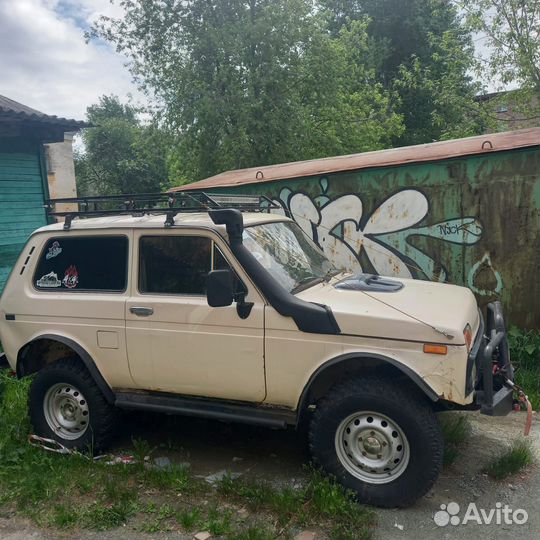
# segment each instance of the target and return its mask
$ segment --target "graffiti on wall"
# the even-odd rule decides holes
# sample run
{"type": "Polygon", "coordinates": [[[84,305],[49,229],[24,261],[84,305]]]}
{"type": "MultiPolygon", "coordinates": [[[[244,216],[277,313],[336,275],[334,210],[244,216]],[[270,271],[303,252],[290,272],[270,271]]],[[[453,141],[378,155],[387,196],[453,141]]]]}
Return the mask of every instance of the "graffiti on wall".
{"type": "Polygon", "coordinates": [[[429,220],[430,208],[427,197],[418,189],[404,189],[396,192],[380,202],[377,208],[370,214],[365,213],[361,196],[354,193],[344,194],[331,199],[328,195],[329,180],[324,177],[320,180],[321,194],[314,197],[304,192],[294,191],[287,187],[282,188],[274,201],[280,208],[271,211],[291,216],[307,234],[322,248],[325,253],[338,267],[354,272],[361,272],[367,259],[375,272],[381,275],[404,277],[426,277],[431,280],[447,281],[447,270],[429,254],[411,244],[410,239],[416,236],[422,236],[462,245],[472,245],[479,241],[483,232],[481,223],[474,217],[455,217],[429,225],[421,223],[429,220]]]}

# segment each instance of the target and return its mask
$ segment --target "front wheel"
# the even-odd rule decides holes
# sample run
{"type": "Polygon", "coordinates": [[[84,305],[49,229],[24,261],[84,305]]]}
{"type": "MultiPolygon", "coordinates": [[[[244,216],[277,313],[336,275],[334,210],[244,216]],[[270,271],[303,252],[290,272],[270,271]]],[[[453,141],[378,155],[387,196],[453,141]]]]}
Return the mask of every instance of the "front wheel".
{"type": "Polygon", "coordinates": [[[47,366],[38,372],[31,386],[29,397],[29,407],[31,420],[36,435],[56,440],[67,448],[93,451],[105,449],[113,435],[117,417],[117,410],[108,403],[88,371],[77,358],[65,358],[47,366]]]}
{"type": "Polygon", "coordinates": [[[337,479],[340,483],[356,492],[359,500],[364,503],[384,507],[402,507],[410,505],[429,490],[437,478],[442,467],[443,441],[440,427],[432,408],[415,389],[393,383],[383,378],[369,376],[338,384],[318,403],[310,427],[310,448],[314,461],[337,479]]]}

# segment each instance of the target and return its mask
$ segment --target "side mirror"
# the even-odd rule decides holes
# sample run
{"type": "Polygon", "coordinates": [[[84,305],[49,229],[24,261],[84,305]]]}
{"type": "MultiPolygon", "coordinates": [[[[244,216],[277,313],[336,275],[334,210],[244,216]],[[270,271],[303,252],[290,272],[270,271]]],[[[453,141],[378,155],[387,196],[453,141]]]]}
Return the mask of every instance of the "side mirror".
{"type": "Polygon", "coordinates": [[[233,285],[232,272],[226,268],[221,270],[213,270],[208,273],[206,281],[207,291],[207,301],[209,306],[214,307],[223,307],[231,305],[233,302],[233,285]]]}

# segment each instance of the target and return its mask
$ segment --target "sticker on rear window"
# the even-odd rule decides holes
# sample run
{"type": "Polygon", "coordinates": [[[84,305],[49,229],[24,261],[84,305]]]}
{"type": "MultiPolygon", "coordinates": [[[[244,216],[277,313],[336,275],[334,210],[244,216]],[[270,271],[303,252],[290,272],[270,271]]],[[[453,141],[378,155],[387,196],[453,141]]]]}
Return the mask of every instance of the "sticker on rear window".
{"type": "Polygon", "coordinates": [[[70,265],[65,272],[64,278],[62,279],[62,283],[68,288],[75,288],[78,284],[78,273],[75,265],[70,265]]]}
{"type": "Polygon", "coordinates": [[[60,287],[62,282],[59,280],[57,274],[52,271],[38,279],[36,283],[38,287],[45,288],[55,288],[60,287]]]}
{"type": "Polygon", "coordinates": [[[46,255],[46,260],[50,260],[52,258],[56,257],[62,252],[62,248],[60,246],[58,241],[54,241],[51,247],[50,246],[46,255]]]}

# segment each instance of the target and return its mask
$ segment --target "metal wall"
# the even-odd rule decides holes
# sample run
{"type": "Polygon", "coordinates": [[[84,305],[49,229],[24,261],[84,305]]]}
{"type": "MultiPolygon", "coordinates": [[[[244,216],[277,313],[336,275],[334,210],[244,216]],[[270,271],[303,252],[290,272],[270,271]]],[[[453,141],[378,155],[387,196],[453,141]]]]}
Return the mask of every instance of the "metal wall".
{"type": "Polygon", "coordinates": [[[294,217],[302,227],[340,267],[385,275],[445,281],[471,287],[482,305],[495,299],[501,299],[505,307],[508,323],[528,328],[540,328],[540,148],[534,147],[438,161],[330,174],[325,176],[285,180],[211,190],[269,195],[294,217]]]}
{"type": "Polygon", "coordinates": [[[36,229],[48,223],[43,205],[46,196],[40,149],[38,141],[25,141],[21,139],[0,139],[0,294],[8,276],[30,234],[36,229]]]}

